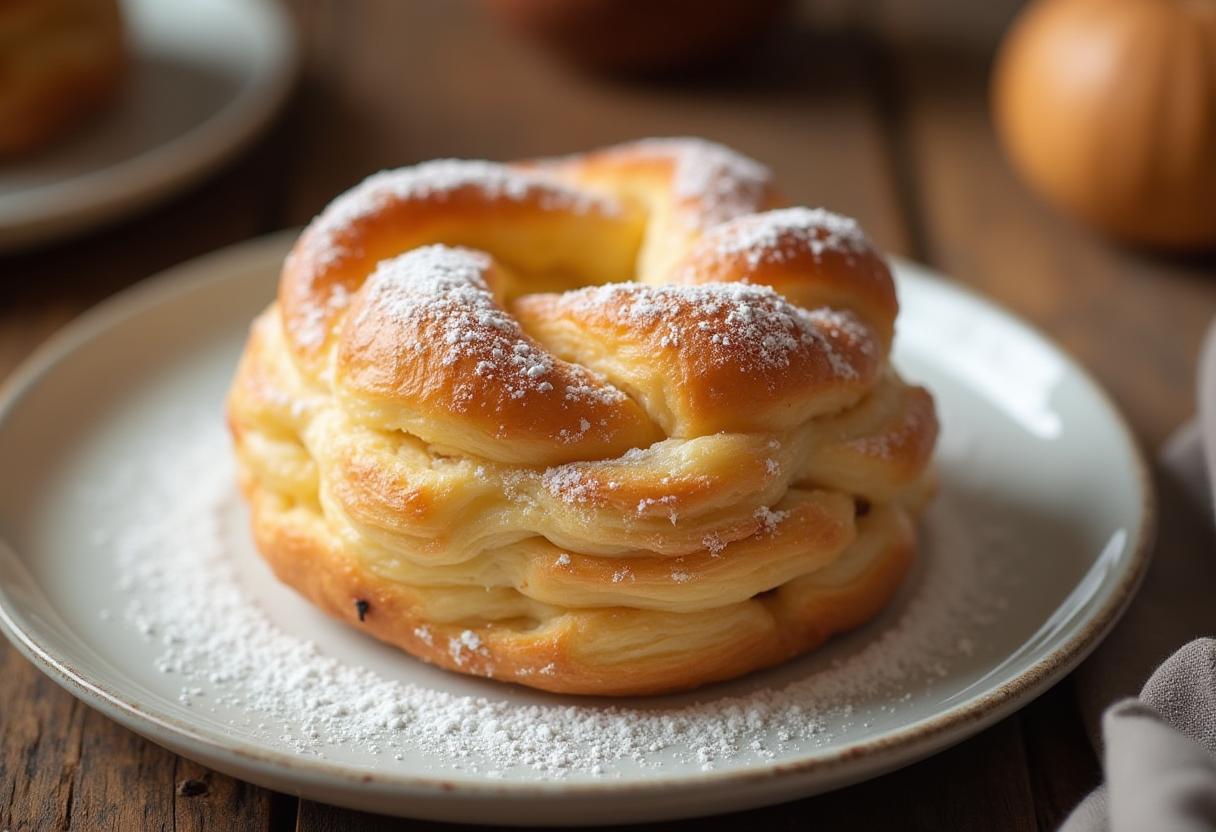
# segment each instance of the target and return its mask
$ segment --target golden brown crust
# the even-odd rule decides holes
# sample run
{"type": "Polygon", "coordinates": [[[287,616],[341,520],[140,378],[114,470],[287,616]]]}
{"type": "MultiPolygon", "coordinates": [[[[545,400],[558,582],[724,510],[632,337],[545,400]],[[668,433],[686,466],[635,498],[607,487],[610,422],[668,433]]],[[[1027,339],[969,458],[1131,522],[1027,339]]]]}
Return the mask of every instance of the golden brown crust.
{"type": "Polygon", "coordinates": [[[714,285],[702,294],[694,288],[618,284],[557,294],[534,294],[519,299],[512,309],[524,326],[558,355],[604,374],[642,400],[669,437],[694,437],[720,432],[753,432],[791,429],[818,415],[837,412],[855,403],[875,384],[884,364],[872,331],[849,313],[801,309],[770,290],[737,282],[714,285]]]}
{"type": "Polygon", "coordinates": [[[889,270],[853,222],[822,211],[779,209],[767,170],[722,148],[705,143],[651,140],[576,157],[513,165],[443,161],[378,175],[334,202],[304,233],[285,264],[278,300],[256,321],[229,397],[228,414],[259,548],[279,576],[324,609],[438,666],[562,692],[624,696],[688,688],[777,663],[871,617],[895,591],[916,547],[911,518],[925,500],[937,424],[931,396],[897,377],[886,361],[897,308],[889,270]]]}
{"type": "Polygon", "coordinates": [[[550,356],[497,301],[506,279],[488,256],[463,250],[429,246],[379,266],[350,304],[336,351],[335,375],[344,399],[379,424],[408,432],[432,444],[453,446],[493,460],[536,465],[614,456],[664,438],[658,428],[632,400],[584,368],[550,356]]]}
{"type": "Polygon", "coordinates": [[[851,310],[882,336],[889,346],[898,307],[893,281],[884,259],[865,237],[855,221],[820,210],[796,207],[740,217],[711,229],[674,269],[671,282],[696,284],[735,281],[771,286],[794,304],[810,309],[830,308],[851,310]]]}
{"type": "Polygon", "coordinates": [[[116,92],[125,69],[126,55],[118,0],[11,0],[0,4],[0,158],[27,152],[58,138],[106,104],[116,92]]]}

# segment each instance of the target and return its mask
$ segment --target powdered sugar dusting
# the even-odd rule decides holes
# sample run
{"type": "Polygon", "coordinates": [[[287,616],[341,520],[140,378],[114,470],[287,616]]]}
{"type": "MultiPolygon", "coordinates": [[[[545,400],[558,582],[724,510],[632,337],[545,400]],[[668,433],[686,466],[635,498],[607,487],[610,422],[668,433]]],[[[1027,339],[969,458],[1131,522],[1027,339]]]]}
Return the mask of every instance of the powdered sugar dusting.
{"type": "Polygon", "coordinates": [[[504,164],[479,160],[437,159],[409,167],[377,172],[338,197],[312,222],[303,238],[304,248],[297,256],[307,257],[320,269],[344,255],[361,253],[352,248],[353,242],[345,232],[394,203],[427,200],[446,201],[461,191],[474,191],[487,201],[522,202],[534,198],[540,210],[614,215],[620,212],[620,205],[610,198],[574,188],[539,170],[521,170],[504,164]]]}
{"type": "Polygon", "coordinates": [[[619,283],[587,288],[563,295],[560,303],[587,316],[606,315],[638,329],[653,332],[661,349],[689,346],[695,354],[713,363],[736,363],[746,367],[788,367],[797,352],[819,352],[826,358],[835,377],[842,379],[858,378],[858,371],[834,346],[833,339],[857,345],[864,351],[873,350],[871,334],[852,313],[823,308],[809,311],[793,305],[770,287],[736,282],[653,286],[637,283],[619,283]]]}
{"type": "Polygon", "coordinates": [[[541,484],[551,495],[570,505],[591,503],[597,493],[596,484],[585,476],[585,468],[576,463],[550,467],[544,471],[541,477],[541,484]]]}
{"type": "Polygon", "coordinates": [[[743,257],[751,269],[765,263],[782,263],[798,252],[808,250],[818,259],[829,250],[851,256],[865,252],[869,245],[860,225],[854,220],[821,208],[794,207],[755,214],[718,227],[711,233],[710,238],[717,254],[725,258],[743,257]]]}
{"type": "MultiPolygon", "coordinates": [[[[445,202],[462,192],[474,192],[487,201],[522,202],[533,199],[540,210],[607,215],[620,214],[621,206],[614,199],[574,188],[539,170],[522,170],[498,163],[476,160],[438,159],[410,167],[378,172],[333,200],[309,225],[289,258],[295,266],[303,264],[314,277],[344,258],[363,255],[357,233],[351,233],[367,220],[385,210],[390,204],[424,200],[445,202]]],[[[343,308],[347,299],[344,287],[336,284],[317,292],[317,299],[291,324],[293,337],[304,346],[316,346],[325,339],[328,311],[343,308]]]]}
{"type": "Polygon", "coordinates": [[[772,179],[771,171],[767,167],[720,144],[696,138],[659,138],[640,141],[636,145],[639,149],[669,155],[675,162],[673,189],[675,196],[693,209],[685,215],[691,225],[698,229],[706,229],[730,219],[757,211],[763,207],[772,179]]]}
{"type": "Polygon", "coordinates": [[[448,646],[449,653],[457,666],[462,666],[469,654],[479,654],[483,656],[488,656],[488,650],[484,647],[478,634],[471,630],[464,630],[457,637],[449,639],[448,646]]]}
{"type": "Polygon", "coordinates": [[[442,353],[440,364],[447,367],[466,357],[478,359],[472,371],[479,377],[507,376],[521,387],[545,376],[553,369],[550,358],[526,339],[518,322],[498,305],[484,277],[491,264],[488,255],[481,252],[433,244],[381,262],[364,287],[365,303],[353,326],[357,329],[368,324],[369,320],[388,320],[401,334],[401,342],[416,352],[435,347],[433,326],[437,326],[442,353]]]}
{"type": "Polygon", "coordinates": [[[789,512],[784,510],[779,510],[775,511],[768,507],[762,506],[757,508],[754,514],[761,524],[762,531],[768,534],[774,534],[782,522],[789,516],[789,512]]]}
{"type": "MultiPolygon", "coordinates": [[[[525,335],[517,320],[500,306],[484,277],[492,262],[483,252],[432,244],[381,262],[364,287],[365,303],[352,324],[355,329],[387,320],[393,327],[402,348],[417,351],[440,349],[439,363],[446,367],[466,359],[480,387],[492,381],[505,386],[510,398],[521,398],[530,393],[563,396],[565,401],[603,404],[623,401],[624,394],[576,366],[568,366],[566,374],[582,380],[576,385],[564,385],[564,394],[558,392],[550,379],[555,359],[525,335]]],[[[574,441],[592,426],[582,417],[561,438],[574,441]]]]}

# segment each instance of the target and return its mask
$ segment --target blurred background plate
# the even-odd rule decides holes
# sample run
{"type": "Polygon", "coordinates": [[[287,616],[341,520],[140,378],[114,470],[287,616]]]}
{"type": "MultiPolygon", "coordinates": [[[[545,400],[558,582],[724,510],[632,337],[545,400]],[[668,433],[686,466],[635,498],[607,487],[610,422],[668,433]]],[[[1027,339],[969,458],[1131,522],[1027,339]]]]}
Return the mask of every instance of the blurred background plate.
{"type": "MultiPolygon", "coordinates": [[[[201,686],[194,704],[182,700],[182,675],[156,669],[159,642],[100,612],[128,608],[110,542],[125,528],[139,526],[138,503],[159,489],[155,479],[138,472],[115,487],[114,472],[163,463],[178,471],[197,422],[224,448],[222,401],[251,319],[273,295],[279,266],[294,234],[234,246],[174,270],[170,277],[139,286],[95,308],[43,346],[10,380],[0,406],[0,535],[13,549],[0,546],[0,628],[29,659],[74,695],[131,729],[181,754],[254,783],[330,803],[429,819],[520,825],[629,822],[700,815],[770,804],[846,785],[908,764],[980,731],[1048,689],[1093,649],[1125,608],[1147,566],[1152,530],[1152,491],[1133,438],[1101,389],[1067,356],[1016,318],[919,266],[895,261],[902,310],[894,360],[906,376],[933,389],[944,427],[937,460],[942,490],[925,520],[926,541],[920,565],[892,606],[871,624],[779,668],[679,696],[617,701],[633,711],[744,697],[859,672],[868,649],[898,635],[912,605],[942,608],[952,592],[976,593],[984,613],[936,635],[959,650],[908,654],[931,672],[900,690],[862,685],[850,692],[847,713],[822,714],[824,731],[812,740],[793,739],[771,757],[726,757],[708,771],[675,744],[654,749],[653,768],[625,767],[603,774],[573,769],[559,781],[523,766],[500,770],[493,760],[470,759],[460,771],[425,748],[401,747],[399,756],[338,737],[324,737],[324,757],[299,752],[290,733],[308,714],[292,712],[281,726],[201,686]]],[[[224,544],[240,572],[240,592],[281,631],[313,642],[323,654],[441,696],[482,697],[512,709],[558,704],[589,712],[603,705],[593,700],[559,697],[444,672],[408,658],[327,617],[275,581],[253,551],[242,520],[224,544]]],[[[824,693],[817,687],[806,696],[812,708],[824,693]]]]}
{"type": "Polygon", "coordinates": [[[130,78],[115,106],[78,133],[40,153],[0,165],[0,250],[12,250],[115,220],[199,179],[238,151],[266,125],[286,98],[295,71],[297,47],[293,25],[273,0],[126,0],[124,7],[132,56],[130,78]]]}

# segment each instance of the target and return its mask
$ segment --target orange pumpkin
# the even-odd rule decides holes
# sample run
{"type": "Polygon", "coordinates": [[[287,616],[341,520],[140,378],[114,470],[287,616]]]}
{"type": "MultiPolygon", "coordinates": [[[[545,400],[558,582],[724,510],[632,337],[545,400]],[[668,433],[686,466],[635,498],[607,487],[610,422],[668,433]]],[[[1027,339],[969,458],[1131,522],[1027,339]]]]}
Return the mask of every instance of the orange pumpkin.
{"type": "Polygon", "coordinates": [[[997,57],[992,90],[993,113],[997,131],[1013,164],[1032,187],[1051,202],[1100,229],[1127,240],[1162,247],[1191,248],[1216,244],[1216,3],[1211,0],[1038,0],[1024,11],[1008,33],[997,57]]]}

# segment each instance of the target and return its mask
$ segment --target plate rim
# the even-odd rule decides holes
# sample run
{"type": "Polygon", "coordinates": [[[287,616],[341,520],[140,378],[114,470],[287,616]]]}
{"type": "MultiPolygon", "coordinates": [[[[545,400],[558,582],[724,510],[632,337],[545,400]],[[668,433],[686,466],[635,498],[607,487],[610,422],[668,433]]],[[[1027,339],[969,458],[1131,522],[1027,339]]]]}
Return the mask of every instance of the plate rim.
{"type": "MultiPolygon", "coordinates": [[[[241,84],[216,112],[198,124],[132,156],[60,180],[8,194],[15,202],[8,206],[0,204],[0,252],[19,251],[59,238],[73,236],[95,227],[112,224],[174,192],[195,184],[244,150],[283,107],[294,85],[301,62],[298,28],[278,0],[247,0],[229,5],[257,23],[251,27],[270,57],[264,71],[243,75],[241,84]]],[[[133,46],[131,60],[138,64],[141,51],[133,46]]]]}
{"type": "MultiPolygon", "coordinates": [[[[975,734],[1033,700],[1084,660],[1111,630],[1134,596],[1150,564],[1157,520],[1155,487],[1139,441],[1107,391],[1070,353],[1031,324],[967,286],[951,280],[930,267],[899,257],[889,257],[894,271],[914,274],[914,278],[962,295],[1042,342],[1082,379],[1111,418],[1132,460],[1131,476],[1139,492],[1138,536],[1131,542],[1126,567],[1104,603],[1064,641],[1014,677],[984,693],[877,738],[861,741],[824,754],[743,768],[588,782],[517,782],[359,770],[327,760],[301,757],[238,739],[223,742],[176,718],[149,712],[74,667],[69,659],[43,647],[10,607],[15,607],[4,584],[0,581],[0,630],[32,664],[74,695],[129,728],[161,744],[173,743],[176,748],[203,747],[209,760],[256,766],[261,774],[332,785],[335,780],[345,787],[405,797],[447,797],[464,800],[597,797],[664,793],[671,797],[721,786],[747,784],[804,776],[825,776],[833,788],[914,762],[975,734]]],[[[95,336],[172,297],[224,279],[237,264],[284,253],[300,229],[288,230],[239,242],[185,262],[131,285],[82,313],[46,339],[0,383],[0,429],[28,391],[63,360],[95,336]]]]}

